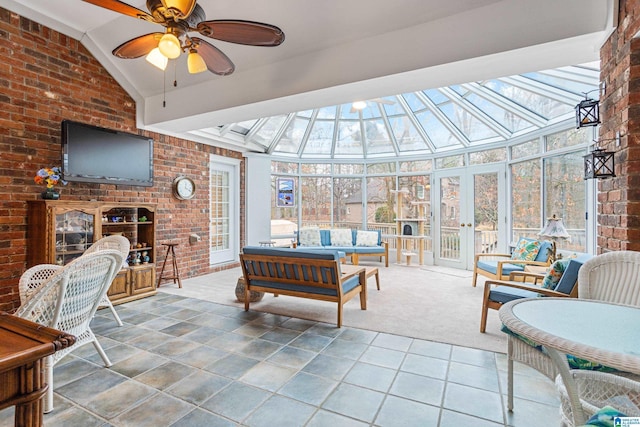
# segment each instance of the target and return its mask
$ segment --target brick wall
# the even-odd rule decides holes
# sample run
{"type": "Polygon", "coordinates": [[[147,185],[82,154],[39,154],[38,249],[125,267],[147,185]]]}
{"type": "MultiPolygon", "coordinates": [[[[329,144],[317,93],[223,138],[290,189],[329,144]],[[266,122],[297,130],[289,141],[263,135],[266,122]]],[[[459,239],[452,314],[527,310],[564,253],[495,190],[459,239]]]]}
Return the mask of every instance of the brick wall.
{"type": "MultiPolygon", "coordinates": [[[[209,186],[208,163],[209,154],[243,159],[240,153],[154,133],[139,131],[135,125],[135,105],[132,99],[78,41],[8,11],[0,8],[0,155],[0,310],[11,311],[19,305],[17,284],[26,264],[26,200],[37,199],[44,188],[34,184],[33,177],[39,168],[60,165],[60,122],[66,119],[149,136],[154,139],[154,187],[146,187],[73,183],[61,188],[61,197],[66,200],[84,200],[150,202],[158,204],[157,241],[176,240],[182,244],[177,250],[182,278],[210,273],[208,231],[209,211],[207,190],[209,186]],[[195,200],[180,201],[172,197],[171,184],[175,176],[183,174],[193,178],[199,190],[195,200]],[[188,245],[188,235],[195,232],[203,238],[198,244],[188,245]]],[[[244,161],[241,165],[241,186],[240,205],[241,241],[244,241],[244,161]]],[[[162,261],[163,255],[158,249],[158,258],[162,261]]]]}
{"type": "Polygon", "coordinates": [[[603,252],[619,250],[640,250],[640,39],[632,37],[640,30],[640,1],[620,0],[618,28],[611,35],[600,51],[601,63],[601,80],[605,85],[605,94],[600,96],[600,114],[602,123],[599,137],[601,141],[615,139],[616,131],[622,135],[620,147],[613,140],[599,144],[609,151],[615,151],[615,168],[616,178],[598,181],[598,225],[597,236],[598,251],[603,252]]]}

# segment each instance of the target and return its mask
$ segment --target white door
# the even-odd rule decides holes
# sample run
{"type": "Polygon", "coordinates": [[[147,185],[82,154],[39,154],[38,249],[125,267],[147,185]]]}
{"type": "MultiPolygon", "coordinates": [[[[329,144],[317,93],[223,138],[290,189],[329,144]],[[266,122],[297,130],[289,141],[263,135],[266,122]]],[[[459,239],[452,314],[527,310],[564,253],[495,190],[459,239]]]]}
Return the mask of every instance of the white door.
{"type": "Polygon", "coordinates": [[[238,261],[239,244],[239,162],[229,159],[212,156],[210,166],[210,265],[238,261]]]}
{"type": "Polygon", "coordinates": [[[503,165],[488,165],[469,168],[444,171],[435,173],[433,197],[436,201],[435,206],[439,208],[434,210],[434,258],[435,264],[464,269],[473,269],[474,253],[497,253],[505,250],[506,228],[505,169],[503,165]]]}

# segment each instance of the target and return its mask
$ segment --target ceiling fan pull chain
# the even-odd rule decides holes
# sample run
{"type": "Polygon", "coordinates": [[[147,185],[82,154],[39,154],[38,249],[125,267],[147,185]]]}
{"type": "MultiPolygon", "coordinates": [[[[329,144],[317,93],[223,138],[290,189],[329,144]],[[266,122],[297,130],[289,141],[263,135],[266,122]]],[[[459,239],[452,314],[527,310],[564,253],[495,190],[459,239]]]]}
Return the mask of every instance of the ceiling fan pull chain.
{"type": "Polygon", "coordinates": [[[167,107],[166,106],[166,70],[167,69],[163,70],[163,108],[167,107]]]}
{"type": "Polygon", "coordinates": [[[173,61],[174,75],[174,79],[173,86],[176,87],[177,87],[177,73],[176,62],[178,61],[173,61]]]}

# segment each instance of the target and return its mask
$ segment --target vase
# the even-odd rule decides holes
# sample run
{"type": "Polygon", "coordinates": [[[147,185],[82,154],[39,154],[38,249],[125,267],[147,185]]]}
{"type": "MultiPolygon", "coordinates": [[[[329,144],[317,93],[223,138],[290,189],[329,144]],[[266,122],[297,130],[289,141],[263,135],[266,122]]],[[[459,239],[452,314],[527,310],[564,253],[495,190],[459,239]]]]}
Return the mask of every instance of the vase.
{"type": "Polygon", "coordinates": [[[55,200],[59,200],[60,196],[59,192],[54,189],[49,189],[49,188],[41,194],[42,199],[55,200]]]}

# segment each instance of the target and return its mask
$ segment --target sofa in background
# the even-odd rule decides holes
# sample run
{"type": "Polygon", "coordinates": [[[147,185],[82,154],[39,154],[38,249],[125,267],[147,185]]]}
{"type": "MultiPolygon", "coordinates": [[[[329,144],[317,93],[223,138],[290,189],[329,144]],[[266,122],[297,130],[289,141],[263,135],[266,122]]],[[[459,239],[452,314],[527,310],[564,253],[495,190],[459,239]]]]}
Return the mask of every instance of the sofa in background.
{"type": "Polygon", "coordinates": [[[287,248],[245,247],[240,255],[241,266],[245,283],[245,311],[249,310],[250,300],[249,296],[252,291],[271,293],[326,301],[336,302],[338,307],[337,318],[337,326],[341,328],[343,315],[343,305],[356,295],[360,295],[361,310],[366,310],[366,269],[362,267],[356,267],[348,266],[350,272],[342,274],[339,253],[335,250],[326,250],[322,251],[287,248]]]}
{"type": "Polygon", "coordinates": [[[324,250],[335,250],[340,251],[351,257],[352,264],[359,265],[359,258],[363,256],[369,256],[384,257],[386,268],[389,264],[388,247],[388,242],[382,241],[380,230],[335,229],[328,229],[306,228],[301,230],[297,233],[297,237],[294,247],[303,249],[324,250]]]}

